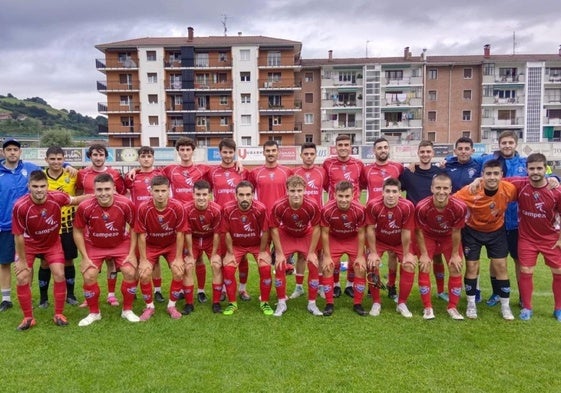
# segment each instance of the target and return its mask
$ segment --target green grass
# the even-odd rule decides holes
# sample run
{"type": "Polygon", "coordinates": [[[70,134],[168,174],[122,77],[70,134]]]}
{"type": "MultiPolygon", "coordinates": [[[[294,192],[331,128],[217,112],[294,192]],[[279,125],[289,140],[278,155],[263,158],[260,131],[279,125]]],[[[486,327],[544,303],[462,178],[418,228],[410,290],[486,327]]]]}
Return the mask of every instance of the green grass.
{"type": "MultiPolygon", "coordinates": [[[[331,318],[314,317],[306,312],[304,297],[289,301],[289,310],[282,318],[264,317],[258,309],[257,271],[251,268],[249,289],[254,298],[249,303],[239,302],[240,310],[231,317],[212,314],[209,304],[197,305],[193,314],[176,321],[170,319],[165,312],[165,304],[157,304],[157,314],[147,323],[131,324],[121,319],[119,309],[102,304],[102,320],[82,329],[76,323],[88,313],[85,309],[66,307],[66,313],[71,325],[62,329],[51,322],[52,308],[34,310],[38,325],[25,333],[14,330],[22,317],[16,301],[14,309],[0,315],[3,340],[0,362],[2,392],[128,392],[353,392],[366,391],[401,392],[521,392],[525,391],[558,392],[561,388],[558,367],[561,349],[560,324],[552,316],[551,275],[542,262],[536,270],[534,316],[531,321],[502,321],[498,309],[479,304],[479,320],[455,322],[447,316],[445,303],[433,297],[436,320],[424,321],[421,316],[422,306],[415,286],[408,305],[415,316],[408,321],[395,312],[395,304],[384,295],[382,313],[378,318],[359,317],[351,311],[352,300],[344,295],[336,301],[336,312],[331,318]]],[[[482,270],[484,295],[490,295],[486,266],[482,270]]],[[[518,292],[514,289],[511,303],[516,316],[518,292]]],[[[144,306],[139,298],[134,305],[138,314],[144,306]]],[[[164,266],[164,283],[168,283],[169,273],[164,266]]],[[[465,312],[465,296],[460,303],[460,311],[465,312]]],[[[293,288],[293,277],[289,277],[289,294],[293,288]]],[[[371,300],[364,300],[364,306],[370,308],[371,300]]],[[[34,305],[39,297],[35,290],[34,305]]],[[[319,300],[320,309],[325,304],[319,300]]]]}

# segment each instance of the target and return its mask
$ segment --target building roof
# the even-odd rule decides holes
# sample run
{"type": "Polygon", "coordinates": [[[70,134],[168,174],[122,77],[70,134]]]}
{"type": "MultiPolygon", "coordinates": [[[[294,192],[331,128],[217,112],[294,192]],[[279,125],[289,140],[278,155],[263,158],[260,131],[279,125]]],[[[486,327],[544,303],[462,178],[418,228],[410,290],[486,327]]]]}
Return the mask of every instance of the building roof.
{"type": "Polygon", "coordinates": [[[213,47],[220,48],[233,46],[246,45],[271,46],[280,47],[295,47],[296,52],[300,52],[302,44],[301,42],[262,36],[241,36],[221,36],[193,37],[190,41],[188,37],[145,37],[96,45],[97,49],[103,52],[107,50],[114,49],[136,48],[146,46],[153,46],[171,48],[179,48],[183,46],[203,47],[206,48],[213,47]]]}

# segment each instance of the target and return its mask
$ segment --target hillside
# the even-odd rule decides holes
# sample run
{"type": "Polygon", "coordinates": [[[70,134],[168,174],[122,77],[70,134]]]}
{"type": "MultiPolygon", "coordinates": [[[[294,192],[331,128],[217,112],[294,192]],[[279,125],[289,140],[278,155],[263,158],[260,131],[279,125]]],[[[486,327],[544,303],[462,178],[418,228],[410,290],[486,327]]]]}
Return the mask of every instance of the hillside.
{"type": "Polygon", "coordinates": [[[0,95],[0,136],[10,135],[11,136],[35,136],[41,134],[45,131],[55,129],[62,129],[69,130],[73,137],[94,136],[98,135],[99,126],[105,127],[107,124],[107,119],[99,115],[96,119],[89,116],[84,116],[72,110],[68,111],[64,109],[60,110],[52,108],[48,103],[39,97],[28,98],[21,100],[9,94],[5,96],[0,95]]]}

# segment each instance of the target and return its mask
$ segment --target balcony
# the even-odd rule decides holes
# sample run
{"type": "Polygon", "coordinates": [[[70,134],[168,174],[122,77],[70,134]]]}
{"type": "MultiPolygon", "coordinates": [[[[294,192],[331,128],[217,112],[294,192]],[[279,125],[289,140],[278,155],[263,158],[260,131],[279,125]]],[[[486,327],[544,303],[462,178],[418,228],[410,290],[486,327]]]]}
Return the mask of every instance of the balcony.
{"type": "Polygon", "coordinates": [[[259,82],[260,86],[260,90],[301,90],[301,82],[297,82],[293,79],[289,78],[284,79],[274,80],[268,80],[261,82],[259,82]]]}
{"type": "Polygon", "coordinates": [[[106,70],[127,70],[138,69],[138,61],[131,58],[130,58],[120,60],[118,59],[96,59],[96,68],[103,72],[106,70]]]}
{"type": "Polygon", "coordinates": [[[382,79],[384,83],[384,86],[390,86],[394,87],[401,86],[407,87],[411,85],[422,85],[423,83],[423,78],[421,77],[416,76],[414,77],[405,77],[398,79],[400,78],[386,78],[382,79]]]}
{"type": "Polygon", "coordinates": [[[129,113],[140,113],[140,103],[133,101],[127,103],[115,102],[111,102],[106,103],[102,102],[98,102],[98,112],[102,114],[108,114],[129,113]]]}
{"type": "Polygon", "coordinates": [[[507,76],[496,74],[491,75],[483,75],[483,84],[495,84],[500,86],[502,84],[506,85],[507,84],[511,84],[520,85],[525,83],[525,74],[520,74],[512,76],[507,76]]]}
{"type": "Polygon", "coordinates": [[[520,105],[524,105],[525,98],[524,96],[520,96],[508,98],[500,98],[497,96],[493,96],[495,97],[483,97],[482,101],[482,105],[490,105],[505,106],[520,105]]]}
{"type": "MultiPolygon", "coordinates": [[[[209,91],[231,91],[232,89],[232,83],[228,81],[220,82],[213,82],[207,81],[209,82],[195,82],[194,86],[194,90],[209,91]]],[[[192,89],[187,89],[190,90],[192,89]]]]}
{"type": "Polygon", "coordinates": [[[140,128],[139,126],[114,126],[106,132],[104,133],[99,133],[102,135],[112,136],[117,137],[121,136],[122,137],[129,137],[142,134],[141,133],[140,128]]]}
{"type": "Polygon", "coordinates": [[[333,130],[356,129],[362,129],[362,120],[350,121],[344,121],[340,122],[337,120],[323,120],[321,123],[321,130],[333,130]]]}
{"type": "Polygon", "coordinates": [[[513,126],[518,126],[516,127],[524,126],[525,122],[523,117],[519,117],[508,119],[500,119],[492,117],[483,117],[481,120],[481,125],[484,126],[506,126],[504,127],[513,126]]]}
{"type": "Polygon", "coordinates": [[[121,84],[122,83],[113,84],[109,87],[106,81],[97,81],[97,89],[100,93],[113,92],[130,92],[139,91],[139,83],[121,84]]]}
{"type": "Polygon", "coordinates": [[[543,120],[543,124],[548,125],[561,125],[561,119],[559,118],[552,118],[544,117],[543,120]]]}

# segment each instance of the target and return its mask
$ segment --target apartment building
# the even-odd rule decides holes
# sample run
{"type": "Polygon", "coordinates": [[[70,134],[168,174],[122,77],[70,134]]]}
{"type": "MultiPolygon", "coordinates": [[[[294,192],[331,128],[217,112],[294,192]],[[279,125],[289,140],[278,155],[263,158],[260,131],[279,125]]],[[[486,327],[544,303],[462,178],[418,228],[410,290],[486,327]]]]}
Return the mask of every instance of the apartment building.
{"type": "Polygon", "coordinates": [[[258,36],[195,37],[193,28],[189,28],[187,37],[143,38],[97,45],[97,49],[104,53],[105,58],[96,60],[96,68],[106,75],[106,79],[97,83],[98,91],[106,95],[107,101],[98,104],[98,111],[108,117],[108,129],[104,130],[110,146],[172,146],[180,136],[190,136],[200,145],[216,145],[223,137],[233,137],[240,146],[256,146],[269,139],[274,139],[285,145],[295,145],[295,135],[302,133],[302,125],[296,121],[296,114],[301,112],[301,100],[295,99],[302,86],[296,76],[299,70],[301,42],[258,36]]]}
{"type": "Polygon", "coordinates": [[[305,142],[328,145],[333,144],[337,134],[350,134],[354,144],[369,144],[379,137],[384,136],[394,144],[416,144],[423,138],[439,143],[452,143],[461,136],[470,136],[475,142],[495,143],[500,132],[506,129],[517,131],[523,142],[544,142],[561,141],[561,48],[558,54],[491,54],[491,45],[485,45],[480,55],[429,56],[425,50],[415,56],[405,46],[402,56],[377,58],[336,58],[331,50],[326,58],[300,59],[302,44],[295,41],[259,36],[226,36],[196,37],[189,27],[187,37],[143,38],[97,45],[106,57],[96,60],[97,69],[105,74],[105,80],[97,82],[98,91],[106,95],[107,100],[98,104],[98,111],[108,117],[108,130],[103,130],[111,146],[172,146],[180,136],[192,136],[200,146],[216,146],[223,137],[233,137],[239,146],[258,146],[270,138],[282,145],[299,145],[305,142]]]}

